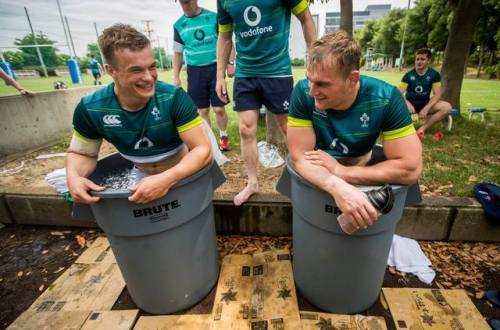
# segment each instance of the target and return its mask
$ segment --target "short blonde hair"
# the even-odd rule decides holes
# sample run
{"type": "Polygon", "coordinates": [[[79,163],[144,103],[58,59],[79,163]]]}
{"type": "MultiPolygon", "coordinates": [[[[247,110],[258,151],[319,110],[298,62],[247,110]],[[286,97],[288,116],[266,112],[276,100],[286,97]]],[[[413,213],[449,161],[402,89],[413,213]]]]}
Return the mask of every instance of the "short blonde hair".
{"type": "Polygon", "coordinates": [[[105,29],[98,39],[98,42],[106,62],[112,65],[115,64],[115,51],[122,49],[128,49],[132,51],[139,51],[149,46],[150,46],[150,41],[145,35],[138,31],[130,25],[119,23],[105,29]]]}
{"type": "Polygon", "coordinates": [[[346,32],[343,30],[325,34],[324,36],[314,42],[310,48],[308,54],[309,55],[308,66],[324,65],[326,60],[335,61],[338,72],[346,79],[353,70],[359,70],[360,66],[360,62],[361,50],[359,44],[346,32]]]}

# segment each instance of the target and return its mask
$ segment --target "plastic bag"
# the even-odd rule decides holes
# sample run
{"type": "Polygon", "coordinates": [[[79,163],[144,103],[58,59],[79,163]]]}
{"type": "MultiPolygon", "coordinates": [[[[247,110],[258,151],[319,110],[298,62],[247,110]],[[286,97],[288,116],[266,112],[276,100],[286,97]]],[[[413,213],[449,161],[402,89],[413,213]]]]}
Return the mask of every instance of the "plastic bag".
{"type": "Polygon", "coordinates": [[[229,160],[225,155],[223,155],[219,148],[217,140],[211,128],[205,120],[203,120],[204,125],[211,143],[213,155],[214,159],[219,166],[221,166],[229,160]]]}
{"type": "Polygon", "coordinates": [[[283,158],[279,154],[279,150],[275,145],[268,143],[264,141],[261,141],[257,143],[259,161],[264,167],[269,168],[273,168],[281,166],[284,162],[283,158]]]}

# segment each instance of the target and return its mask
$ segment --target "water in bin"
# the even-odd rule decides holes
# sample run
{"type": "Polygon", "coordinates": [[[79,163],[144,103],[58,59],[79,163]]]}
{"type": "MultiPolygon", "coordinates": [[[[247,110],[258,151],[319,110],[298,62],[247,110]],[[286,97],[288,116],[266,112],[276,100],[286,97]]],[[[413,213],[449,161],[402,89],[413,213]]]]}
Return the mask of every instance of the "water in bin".
{"type": "Polygon", "coordinates": [[[279,150],[276,146],[265,141],[259,141],[257,144],[259,162],[266,168],[273,168],[278,167],[284,164],[284,159],[279,155],[279,150]]]}
{"type": "Polygon", "coordinates": [[[94,219],[107,236],[131,297],[138,307],[150,314],[170,314],[187,308],[199,302],[210,292],[217,280],[219,271],[212,199],[214,190],[226,180],[224,176],[215,162],[179,182],[163,197],[146,204],[137,204],[127,201],[131,193],[127,188],[132,184],[130,174],[134,164],[117,154],[99,160],[96,169],[89,179],[97,183],[107,180],[105,184],[113,187],[102,192],[91,192],[100,198],[98,203],[87,205],[75,203],[73,211],[73,218],[83,220],[94,219]]]}

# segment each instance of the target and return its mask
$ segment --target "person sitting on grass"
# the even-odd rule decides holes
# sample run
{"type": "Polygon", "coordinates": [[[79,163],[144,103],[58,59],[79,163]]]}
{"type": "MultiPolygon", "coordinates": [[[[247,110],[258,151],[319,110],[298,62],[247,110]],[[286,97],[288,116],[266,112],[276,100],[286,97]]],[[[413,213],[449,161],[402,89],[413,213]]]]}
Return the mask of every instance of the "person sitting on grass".
{"type": "Polygon", "coordinates": [[[307,80],[300,80],[293,90],[288,118],[287,139],[292,163],[299,174],[314,185],[330,194],[338,207],[349,219],[355,229],[365,228],[378,218],[377,212],[362,192],[353,185],[375,185],[388,183],[411,184],[416,182],[422,171],[422,146],[416,135],[415,130],[402,95],[396,87],[377,79],[361,75],[359,71],[361,51],[359,44],[344,30],[325,35],[314,43],[309,50],[308,64],[306,72],[307,80]],[[381,132],[386,160],[370,166],[366,166],[372,155],[372,150],[381,132]]]}
{"type": "Polygon", "coordinates": [[[19,91],[20,94],[26,96],[33,96],[34,94],[33,92],[24,88],[14,79],[9,75],[1,68],[0,69],[0,78],[2,78],[7,84],[12,86],[19,91]]]}
{"type": "Polygon", "coordinates": [[[105,189],[86,178],[95,169],[99,150],[103,139],[114,145],[123,157],[133,162],[140,171],[139,175],[146,173],[150,175],[143,178],[136,184],[129,188],[133,193],[128,200],[137,203],[147,203],[164,196],[175,183],[207,166],[212,160],[211,145],[196,106],[188,95],[180,88],[157,80],[156,62],[149,39],[129,25],[117,24],[104,30],[98,41],[106,61],[106,69],[115,82],[82,99],[75,109],[73,120],[74,131],[66,157],[66,168],[68,188],[75,201],[82,203],[95,203],[100,199],[89,194],[89,190],[100,191],[105,189]]]}
{"type": "Polygon", "coordinates": [[[399,87],[401,93],[405,94],[408,108],[411,114],[418,113],[418,117],[425,120],[424,124],[417,130],[417,134],[421,139],[425,136],[425,131],[436,123],[445,118],[451,111],[452,107],[448,102],[441,100],[443,92],[441,86],[441,78],[439,73],[429,66],[432,58],[432,54],[430,50],[426,48],[422,48],[416,51],[415,58],[415,68],[407,72],[403,77],[399,87]],[[430,96],[433,91],[432,99],[430,96]]]}

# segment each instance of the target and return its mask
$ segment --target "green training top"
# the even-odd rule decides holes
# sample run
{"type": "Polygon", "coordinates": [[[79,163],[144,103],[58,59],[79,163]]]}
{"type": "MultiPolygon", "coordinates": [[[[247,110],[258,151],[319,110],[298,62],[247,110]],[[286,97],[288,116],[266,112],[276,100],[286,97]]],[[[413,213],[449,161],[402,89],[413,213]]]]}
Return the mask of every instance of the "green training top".
{"type": "Polygon", "coordinates": [[[402,79],[400,86],[407,86],[406,97],[409,101],[421,103],[426,103],[430,100],[430,96],[433,86],[441,86],[441,78],[439,73],[434,69],[429,67],[424,75],[419,75],[415,68],[405,74],[402,79]]]}
{"type": "Polygon", "coordinates": [[[396,139],[413,134],[415,130],[405,102],[401,94],[397,88],[380,80],[371,77],[361,76],[359,92],[353,105],[347,111],[327,110],[320,110],[315,108],[314,98],[309,95],[309,89],[308,80],[302,80],[297,83],[293,91],[288,119],[288,125],[292,127],[313,127],[316,137],[316,148],[323,150],[335,158],[339,159],[364,155],[372,149],[381,131],[384,140],[396,139]]]}
{"type": "Polygon", "coordinates": [[[187,65],[200,66],[205,66],[216,62],[217,28],[217,14],[202,7],[200,14],[193,17],[188,17],[184,15],[177,20],[174,25],[174,51],[180,53],[184,52],[185,58],[187,65]]]}
{"type": "Polygon", "coordinates": [[[236,78],[251,77],[284,77],[292,75],[289,51],[289,35],[291,12],[297,16],[309,7],[307,0],[250,0],[246,1],[228,0],[217,0],[219,32],[229,32],[234,31],[236,42],[236,78]]]}
{"type": "Polygon", "coordinates": [[[86,141],[105,139],[116,147],[123,157],[137,163],[152,163],[165,159],[179,151],[183,144],[179,134],[201,124],[201,118],[198,114],[197,108],[189,96],[182,89],[158,80],[154,96],[142,110],[135,112],[126,111],[120,105],[114,91],[114,83],[109,85],[82,99],[76,108],[73,117],[73,127],[77,137],[86,141]]]}
{"type": "Polygon", "coordinates": [[[89,65],[92,72],[96,72],[99,73],[99,69],[98,62],[96,59],[92,59],[89,61],[89,65]]]}

